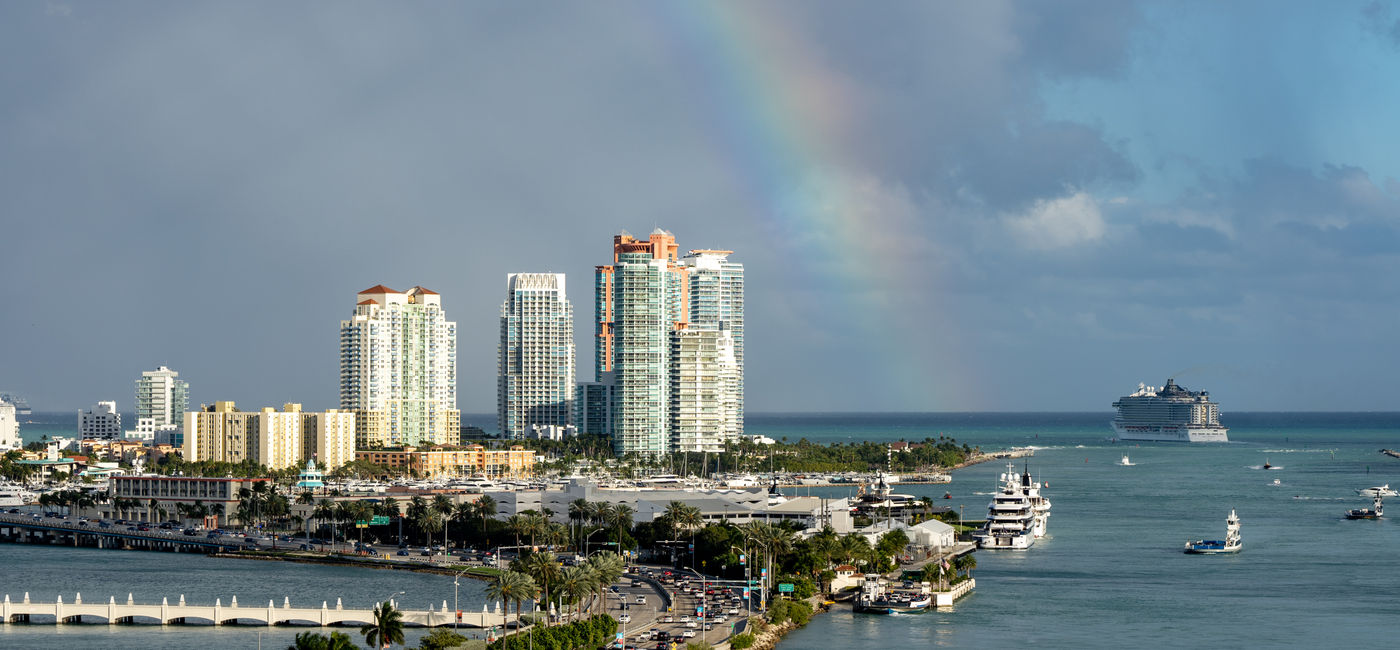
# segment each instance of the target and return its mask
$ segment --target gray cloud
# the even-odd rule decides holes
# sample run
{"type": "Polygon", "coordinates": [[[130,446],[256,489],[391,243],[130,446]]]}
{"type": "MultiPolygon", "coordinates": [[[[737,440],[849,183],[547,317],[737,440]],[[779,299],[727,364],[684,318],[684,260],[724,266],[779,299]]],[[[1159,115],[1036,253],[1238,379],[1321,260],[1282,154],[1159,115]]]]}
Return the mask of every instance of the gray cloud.
{"type": "MultiPolygon", "coordinates": [[[[1180,340],[1199,341],[1192,354],[1253,370],[1308,341],[1318,341],[1291,370],[1394,352],[1380,324],[1394,321],[1395,184],[1340,161],[1333,167],[1257,158],[1236,174],[1210,174],[1179,198],[1149,201],[1134,195],[1156,170],[1139,168],[1101,124],[1046,117],[1041,95],[1046,79],[1114,80],[1131,63],[1140,16],[1132,3],[910,3],[871,8],[843,3],[772,3],[764,24],[742,4],[718,5],[731,19],[785,29],[808,45],[804,62],[845,92],[856,120],[821,136],[835,156],[777,186],[759,186],[740,158],[748,144],[724,122],[762,97],[733,96],[712,58],[762,56],[770,43],[680,42],[673,16],[649,5],[560,5],[545,13],[510,4],[417,6],[182,3],[157,12],[84,2],[59,21],[39,3],[0,5],[0,82],[13,91],[0,104],[0,273],[11,287],[0,339],[16,343],[0,370],[0,387],[28,393],[38,408],[71,408],[110,397],[126,406],[138,371],[167,363],[191,379],[195,401],[233,399],[254,407],[293,399],[318,408],[334,404],[335,330],[358,290],[377,283],[437,289],[460,328],[460,403],[467,411],[488,411],[494,400],[495,321],[507,272],[568,272],[583,378],[591,372],[592,267],[607,261],[613,232],[668,227],[686,248],[730,247],[749,269],[748,390],[752,410],[1108,408],[1098,397],[1187,364],[1180,340]],[[875,259],[843,255],[833,223],[867,224],[875,259]],[[1064,237],[1073,198],[1098,212],[1086,236],[1064,237]],[[1007,224],[1019,214],[1042,217],[1022,238],[1007,224]],[[853,210],[826,198],[834,190],[856,198],[853,210]]],[[[1242,387],[1243,404],[1291,408],[1242,387]]]]}

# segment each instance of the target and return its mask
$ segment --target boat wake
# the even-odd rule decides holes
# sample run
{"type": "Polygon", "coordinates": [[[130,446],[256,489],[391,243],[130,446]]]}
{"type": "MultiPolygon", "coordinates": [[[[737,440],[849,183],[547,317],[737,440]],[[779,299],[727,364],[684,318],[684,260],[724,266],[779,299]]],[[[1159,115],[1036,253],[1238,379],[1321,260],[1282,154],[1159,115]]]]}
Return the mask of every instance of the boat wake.
{"type": "Polygon", "coordinates": [[[995,492],[973,492],[972,494],[976,496],[988,496],[996,494],[995,492]]]}
{"type": "Polygon", "coordinates": [[[1335,453],[1336,449],[1264,449],[1262,453],[1335,453]]]}
{"type": "Polygon", "coordinates": [[[1334,497],[1317,497],[1296,495],[1292,497],[1294,500],[1317,501],[1349,501],[1349,499],[1334,497]]]}
{"type": "Polygon", "coordinates": [[[1267,468],[1263,465],[1254,465],[1252,466],[1247,466],[1247,468],[1255,470],[1267,470],[1271,471],[1284,469],[1284,466],[1270,465],[1267,468]]]}

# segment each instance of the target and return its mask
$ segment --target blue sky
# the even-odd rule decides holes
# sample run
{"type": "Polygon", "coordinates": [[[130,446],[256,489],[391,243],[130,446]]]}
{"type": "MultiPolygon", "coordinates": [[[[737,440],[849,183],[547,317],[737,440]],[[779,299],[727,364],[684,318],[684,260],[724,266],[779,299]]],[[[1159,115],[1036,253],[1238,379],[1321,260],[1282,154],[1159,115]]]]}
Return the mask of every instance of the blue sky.
{"type": "Polygon", "coordinates": [[[249,408],[298,400],[315,409],[335,406],[335,332],[358,290],[377,284],[434,288],[459,326],[459,407],[473,413],[495,408],[495,322],[509,271],[566,272],[575,309],[580,379],[592,378],[592,266],[608,262],[612,233],[669,228],[685,248],[731,248],[747,268],[746,389],[749,410],[1106,410],[1115,397],[1173,374],[1187,387],[1208,389],[1229,410],[1395,410],[1392,382],[1400,308],[1400,161],[1394,152],[1400,71],[1400,5],[1378,2],[893,2],[872,6],[833,2],[718,3],[716,11],[746,37],[679,40],[702,15],[655,3],[578,3],[542,8],[509,3],[114,3],[49,0],[0,4],[0,274],[8,286],[0,313],[0,389],[26,394],[39,410],[65,410],[112,398],[127,410],[139,371],[167,364],[188,377],[196,403],[230,398],[249,408]],[[794,122],[831,126],[803,163],[823,173],[755,191],[731,152],[760,142],[716,142],[714,126],[768,98],[785,97],[794,122]],[[758,95],[730,94],[722,71],[696,61],[723,55],[769,73],[758,95]],[[878,253],[837,260],[841,223],[867,228],[878,253]],[[811,212],[776,228],[772,205],[798,205],[811,212]],[[856,282],[838,280],[849,268],[865,269],[856,282]]]}

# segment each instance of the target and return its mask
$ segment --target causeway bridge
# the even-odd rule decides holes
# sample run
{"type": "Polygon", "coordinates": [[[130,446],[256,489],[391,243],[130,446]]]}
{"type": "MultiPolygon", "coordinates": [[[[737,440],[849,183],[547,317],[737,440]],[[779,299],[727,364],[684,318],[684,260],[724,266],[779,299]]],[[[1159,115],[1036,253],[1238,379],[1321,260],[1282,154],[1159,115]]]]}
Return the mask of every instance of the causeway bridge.
{"type": "MultiPolygon", "coordinates": [[[[213,605],[189,605],[182,594],[175,605],[163,597],[159,604],[135,604],[130,593],[124,603],[118,603],[113,596],[106,602],[84,603],[80,593],[68,604],[60,597],[54,602],[33,602],[26,592],[21,602],[13,602],[7,593],[0,605],[0,624],[24,623],[80,624],[229,625],[296,626],[318,627],[333,626],[358,626],[373,622],[373,611],[368,609],[345,609],[338,598],[333,608],[323,601],[319,608],[296,608],[285,597],[280,607],[270,600],[266,606],[240,606],[235,596],[226,607],[219,598],[213,605]]],[[[499,612],[464,612],[459,621],[444,600],[440,610],[402,610],[404,625],[411,627],[435,627],[456,625],[473,628],[483,628],[506,625],[506,616],[499,612]]]]}
{"type": "Polygon", "coordinates": [[[125,548],[205,553],[258,547],[241,538],[231,537],[210,538],[203,534],[196,536],[183,535],[181,531],[152,528],[146,531],[139,530],[141,525],[109,525],[105,528],[95,522],[39,516],[26,513],[0,513],[0,541],[108,548],[125,548]]]}

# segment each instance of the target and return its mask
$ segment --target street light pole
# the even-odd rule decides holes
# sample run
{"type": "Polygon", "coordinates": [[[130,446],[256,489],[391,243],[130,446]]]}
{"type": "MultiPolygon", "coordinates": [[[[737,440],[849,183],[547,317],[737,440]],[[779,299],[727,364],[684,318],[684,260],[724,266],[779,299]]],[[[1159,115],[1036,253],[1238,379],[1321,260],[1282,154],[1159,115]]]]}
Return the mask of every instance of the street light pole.
{"type": "Polygon", "coordinates": [[[458,624],[460,620],[460,612],[458,598],[459,577],[469,569],[464,569],[456,573],[454,577],[454,630],[458,629],[458,624]]]}

